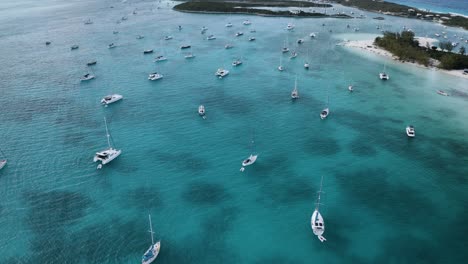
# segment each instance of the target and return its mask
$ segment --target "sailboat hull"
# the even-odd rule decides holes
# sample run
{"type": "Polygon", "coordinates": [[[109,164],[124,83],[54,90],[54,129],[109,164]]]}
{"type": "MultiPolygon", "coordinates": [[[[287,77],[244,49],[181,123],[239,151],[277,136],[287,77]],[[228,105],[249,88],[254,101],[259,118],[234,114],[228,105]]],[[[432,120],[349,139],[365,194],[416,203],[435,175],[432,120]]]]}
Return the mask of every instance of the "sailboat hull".
{"type": "Polygon", "coordinates": [[[311,227],[313,231],[314,235],[316,235],[319,239],[322,242],[326,240],[323,236],[322,236],[325,230],[325,227],[323,218],[318,210],[316,209],[313,213],[311,217],[311,227]]]}
{"type": "Polygon", "coordinates": [[[160,243],[159,241],[155,244],[150,246],[146,252],[145,253],[142,260],[142,264],[149,264],[153,262],[157,257],[159,253],[160,249],[160,243]]]}
{"type": "Polygon", "coordinates": [[[7,161],[5,158],[4,160],[0,160],[0,170],[4,167],[6,166],[7,162],[7,161]]]}

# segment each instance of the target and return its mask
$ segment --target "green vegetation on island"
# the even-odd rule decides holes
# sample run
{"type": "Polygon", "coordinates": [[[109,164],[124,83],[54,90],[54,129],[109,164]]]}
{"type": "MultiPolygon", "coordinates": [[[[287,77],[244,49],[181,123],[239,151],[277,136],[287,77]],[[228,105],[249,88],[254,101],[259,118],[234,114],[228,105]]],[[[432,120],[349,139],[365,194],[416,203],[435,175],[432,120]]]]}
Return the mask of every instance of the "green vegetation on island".
{"type": "Polygon", "coordinates": [[[448,70],[468,68],[468,57],[465,53],[465,48],[463,47],[459,48],[459,53],[454,53],[450,52],[453,48],[452,43],[446,42],[448,43],[443,42],[439,43],[441,50],[434,46],[430,47],[430,46],[423,47],[419,46],[419,42],[414,37],[414,33],[409,31],[405,31],[401,33],[384,32],[384,37],[376,37],[374,44],[390,52],[403,61],[410,61],[429,66],[433,64],[430,59],[439,61],[437,67],[448,70]]]}
{"type": "Polygon", "coordinates": [[[351,18],[350,16],[343,14],[328,15],[323,13],[315,12],[305,12],[301,10],[281,11],[276,11],[265,9],[254,8],[259,7],[265,8],[268,7],[299,7],[297,8],[306,7],[328,8],[333,6],[329,4],[322,4],[300,1],[260,1],[238,2],[210,1],[191,1],[175,5],[173,10],[188,12],[213,13],[232,13],[253,14],[269,16],[278,16],[301,17],[326,17],[347,18],[351,18]]]}
{"type": "Polygon", "coordinates": [[[338,3],[345,6],[355,7],[364,10],[390,15],[403,17],[419,19],[431,21],[436,21],[448,26],[455,26],[462,27],[468,30],[468,18],[461,16],[454,15],[446,13],[439,13],[431,12],[427,10],[422,10],[412,7],[404,5],[382,1],[370,0],[333,0],[333,2],[338,3]]]}

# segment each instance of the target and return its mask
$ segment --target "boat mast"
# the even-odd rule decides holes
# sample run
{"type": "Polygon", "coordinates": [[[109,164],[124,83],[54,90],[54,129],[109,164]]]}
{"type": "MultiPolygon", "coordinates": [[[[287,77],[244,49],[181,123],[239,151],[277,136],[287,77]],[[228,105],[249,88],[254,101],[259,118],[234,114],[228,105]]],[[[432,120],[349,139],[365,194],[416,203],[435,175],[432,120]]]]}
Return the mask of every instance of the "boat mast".
{"type": "Polygon", "coordinates": [[[104,118],[106,130],[106,135],[109,148],[111,148],[110,139],[110,135],[108,131],[107,122],[105,116],[104,118]]]}
{"type": "Polygon", "coordinates": [[[296,73],[295,79],[295,83],[294,90],[297,91],[297,75],[296,73]]]}
{"type": "Polygon", "coordinates": [[[318,196],[316,204],[316,208],[317,212],[319,210],[320,202],[320,196],[322,192],[323,176],[323,174],[321,178],[320,190],[318,192],[318,196]]]}
{"type": "Polygon", "coordinates": [[[150,231],[149,231],[151,235],[152,245],[154,245],[154,240],[153,235],[154,233],[152,229],[151,217],[149,214],[149,221],[150,227],[150,231]]]}

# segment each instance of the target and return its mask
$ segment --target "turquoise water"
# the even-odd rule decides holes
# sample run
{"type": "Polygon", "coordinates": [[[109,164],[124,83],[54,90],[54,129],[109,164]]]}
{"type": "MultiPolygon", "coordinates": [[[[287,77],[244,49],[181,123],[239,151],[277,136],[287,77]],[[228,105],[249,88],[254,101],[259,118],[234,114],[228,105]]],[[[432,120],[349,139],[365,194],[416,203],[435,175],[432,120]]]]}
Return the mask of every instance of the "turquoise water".
{"type": "Polygon", "coordinates": [[[0,31],[1,84],[0,109],[0,146],[10,162],[0,173],[0,263],[137,263],[149,245],[147,214],[151,212],[156,238],[163,242],[157,263],[310,263],[311,258],[326,263],[461,263],[467,259],[466,246],[468,151],[468,81],[437,71],[426,70],[336,45],[344,39],[366,39],[378,34],[377,25],[396,30],[408,25],[421,37],[445,30],[450,35],[466,36],[467,32],[421,21],[386,17],[385,21],[372,20],[302,19],[189,14],[172,11],[166,3],[101,1],[26,1],[1,4],[0,31]],[[104,116],[108,122],[115,146],[123,151],[122,155],[99,171],[92,161],[93,153],[106,147],[104,116]],[[309,223],[322,175],[324,179],[321,212],[325,219],[327,241],[323,244],[313,235],[309,223]],[[299,36],[307,40],[298,49],[299,55],[294,61],[279,52],[286,39],[292,47],[299,36]],[[242,160],[250,154],[252,136],[259,155],[258,162],[239,173],[242,160]],[[121,93],[125,100],[105,108],[99,104],[100,98],[110,93],[121,93]],[[97,79],[85,83],[79,83],[80,76],[89,71],[85,63],[95,58],[99,63],[91,68],[97,79]],[[185,61],[179,45],[191,43],[196,59],[185,61]],[[293,103],[289,98],[296,75],[301,98],[293,103]],[[213,74],[221,66],[232,71],[228,77],[219,81],[213,74]],[[328,94],[331,113],[327,120],[320,120],[319,113],[326,104],[328,94]],[[146,75],[156,70],[165,75],[161,81],[149,82],[146,75]],[[405,136],[405,126],[415,125],[417,137],[411,140],[405,136]],[[208,42],[200,33],[202,25],[218,38],[208,42]],[[381,83],[378,74],[385,64],[391,79],[381,83]],[[206,105],[207,119],[203,120],[196,114],[199,103],[206,105]],[[155,65],[152,58],[162,52],[169,60],[155,65]],[[229,63],[241,56],[245,64],[234,69],[229,63]],[[311,67],[308,72],[302,68],[308,50],[311,67]],[[444,98],[434,92],[440,88],[453,95],[444,98]],[[290,21],[296,25],[294,33],[283,30],[290,21]],[[286,72],[276,71],[281,55],[286,72]],[[143,55],[142,50],[155,48],[155,55],[143,55]],[[249,28],[241,24],[246,17],[253,22],[249,28]],[[228,51],[223,48],[228,41],[236,47],[228,51]],[[317,32],[317,40],[308,39],[309,32],[317,32]],[[346,28],[347,24],[361,29],[355,33],[346,28]],[[355,92],[347,92],[348,83],[354,84],[355,92]],[[95,22],[91,25],[82,24],[88,17],[95,22]],[[162,41],[164,35],[172,35],[174,40],[162,41]],[[234,38],[236,31],[243,31],[245,36],[234,38]],[[69,51],[72,44],[80,45],[79,50],[69,51]],[[246,41],[251,34],[256,36],[256,42],[246,41]],[[111,41],[118,46],[114,49],[106,48],[111,41]],[[223,27],[229,21],[235,25],[230,29],[223,27]],[[128,16],[128,20],[116,23],[122,16],[128,16]],[[134,38],[139,34],[146,36],[140,40],[134,38]]]}

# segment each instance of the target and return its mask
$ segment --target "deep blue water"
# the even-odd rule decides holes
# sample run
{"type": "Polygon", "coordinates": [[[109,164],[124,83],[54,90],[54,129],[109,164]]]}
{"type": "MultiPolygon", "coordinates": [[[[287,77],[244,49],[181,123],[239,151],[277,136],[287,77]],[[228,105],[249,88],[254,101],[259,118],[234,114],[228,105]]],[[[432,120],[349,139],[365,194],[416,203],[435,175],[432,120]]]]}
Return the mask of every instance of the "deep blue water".
{"type": "Polygon", "coordinates": [[[446,30],[448,37],[468,35],[466,31],[423,21],[389,17],[382,21],[372,19],[375,14],[366,13],[367,19],[300,19],[231,15],[208,15],[181,13],[171,10],[171,4],[146,1],[23,1],[1,2],[0,31],[0,146],[10,162],[0,173],[0,263],[137,263],[149,245],[147,215],[151,212],[156,239],[162,240],[161,252],[155,263],[309,263],[313,260],[323,263],[463,263],[467,259],[468,145],[468,81],[438,71],[419,68],[360,51],[335,45],[345,39],[370,39],[378,34],[377,25],[393,31],[408,26],[421,37],[446,30]],[[108,122],[115,146],[123,151],[122,155],[99,171],[92,161],[94,153],[106,147],[104,116],[108,122]],[[322,175],[324,179],[321,211],[325,221],[327,242],[321,243],[313,234],[309,223],[322,175]],[[239,172],[242,160],[250,154],[252,136],[259,159],[243,173],[239,172]],[[98,103],[108,93],[121,93],[125,100],[105,108],[98,103]],[[279,52],[285,41],[300,54],[292,60],[279,52]],[[192,44],[195,60],[185,60],[179,45],[192,44]],[[301,98],[294,103],[289,99],[296,75],[301,98]],[[164,73],[164,80],[149,82],[146,75],[154,71],[164,73]],[[213,75],[220,66],[232,72],[222,81],[213,75]],[[416,138],[408,140],[404,129],[409,123],[416,127],[416,138]],[[331,112],[328,119],[320,120],[319,113],[326,105],[328,96],[331,112]],[[218,38],[210,42],[199,32],[203,25],[218,38]],[[81,84],[78,78],[87,72],[93,72],[97,79],[81,84]],[[377,76],[385,64],[391,79],[383,83],[377,76]],[[198,117],[197,106],[202,103],[206,106],[207,120],[198,117]],[[156,65],[152,58],[163,53],[169,60],[156,65]],[[229,64],[240,56],[245,63],[236,69],[229,64]],[[284,30],[288,22],[297,25],[294,32],[284,30]],[[281,56],[286,72],[276,71],[281,56]],[[436,94],[439,88],[452,95],[444,98],[436,94]],[[142,50],[155,48],[155,55],[143,55],[142,50]],[[307,71],[301,67],[307,58],[312,67],[307,71]],[[307,40],[300,47],[294,44],[301,36],[307,40]],[[86,62],[97,59],[97,66],[87,67],[86,62]],[[346,28],[347,24],[361,29],[358,33],[346,28]],[[249,18],[252,26],[242,26],[242,20],[249,18]],[[351,82],[356,89],[352,94],[346,89],[351,82]],[[307,38],[310,32],[317,32],[317,39],[307,38]],[[234,49],[223,49],[227,42],[233,43],[234,49]],[[256,42],[246,41],[251,34],[256,36],[256,42]],[[106,48],[111,41],[118,46],[114,49],[106,48]],[[246,33],[241,37],[234,37],[237,30],[246,33]],[[164,35],[172,35],[175,39],[164,41],[164,35]],[[74,43],[80,45],[78,50],[69,50],[74,43]],[[93,20],[93,25],[83,25],[88,18],[93,20]],[[235,25],[229,29],[224,26],[228,21],[235,25]],[[135,39],[138,34],[145,35],[145,39],[135,39]],[[125,15],[128,20],[117,23],[125,15]]]}
{"type": "Polygon", "coordinates": [[[461,14],[468,16],[468,1],[466,0],[408,0],[390,0],[387,2],[392,2],[422,9],[428,9],[434,12],[449,12],[461,14]]]}

